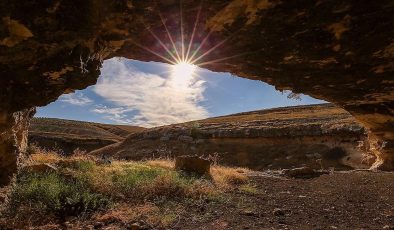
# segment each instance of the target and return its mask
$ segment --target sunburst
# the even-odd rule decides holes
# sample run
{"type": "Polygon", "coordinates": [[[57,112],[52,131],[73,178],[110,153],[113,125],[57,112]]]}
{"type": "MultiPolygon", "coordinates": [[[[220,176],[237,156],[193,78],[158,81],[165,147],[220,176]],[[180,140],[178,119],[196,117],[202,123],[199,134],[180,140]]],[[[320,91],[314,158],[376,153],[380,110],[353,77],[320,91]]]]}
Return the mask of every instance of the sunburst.
{"type": "Polygon", "coordinates": [[[180,0],[180,30],[180,40],[175,40],[169,30],[164,19],[159,10],[158,10],[160,19],[172,47],[167,47],[166,45],[149,27],[145,26],[150,33],[157,41],[160,46],[164,49],[167,54],[166,56],[160,54],[147,47],[137,44],[136,45],[157,56],[166,62],[171,64],[171,73],[173,78],[181,82],[186,82],[192,78],[195,74],[197,67],[201,66],[208,65],[247,54],[252,52],[247,52],[207,61],[201,62],[202,59],[217,49],[229,40],[242,29],[242,28],[225,39],[219,42],[204,52],[200,51],[206,44],[213,31],[209,31],[196,48],[193,48],[194,41],[202,9],[202,0],[197,12],[195,21],[190,39],[186,45],[185,42],[183,13],[183,9],[182,0],[180,0]],[[180,43],[180,45],[176,45],[180,43]]]}

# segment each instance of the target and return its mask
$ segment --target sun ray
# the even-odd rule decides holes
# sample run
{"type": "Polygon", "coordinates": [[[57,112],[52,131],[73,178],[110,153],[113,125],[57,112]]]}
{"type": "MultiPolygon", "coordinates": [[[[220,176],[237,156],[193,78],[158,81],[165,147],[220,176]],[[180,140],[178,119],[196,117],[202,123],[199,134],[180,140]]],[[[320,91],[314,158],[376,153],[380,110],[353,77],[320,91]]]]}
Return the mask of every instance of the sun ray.
{"type": "Polygon", "coordinates": [[[183,21],[183,13],[182,4],[182,0],[180,0],[180,21],[181,37],[181,44],[182,58],[182,62],[186,61],[185,60],[185,52],[184,48],[185,50],[184,43],[184,38],[183,21]]]}
{"type": "MultiPolygon", "coordinates": [[[[217,48],[222,45],[226,42],[232,38],[242,30],[245,26],[245,25],[243,26],[229,36],[222,41],[220,42],[210,49],[195,59],[193,61],[192,59],[198,51],[202,46],[204,44],[200,44],[200,45],[193,55],[192,58],[189,59],[189,62],[194,64],[195,63],[202,58],[210,53],[217,48]]],[[[205,42],[205,41],[212,32],[212,29],[208,34],[206,38],[203,42],[205,42]]]]}
{"type": "Polygon", "coordinates": [[[174,60],[175,63],[177,60],[177,59],[171,52],[167,47],[161,40],[162,39],[158,38],[156,34],[154,34],[154,33],[151,29],[146,26],[146,28],[159,43],[166,51],[174,60]]]}
{"type": "Polygon", "coordinates": [[[202,8],[202,1],[200,1],[200,5],[198,10],[195,22],[193,30],[189,43],[186,55],[186,60],[184,61],[188,62],[190,61],[189,58],[189,56],[191,48],[194,38],[197,26],[199,21],[200,15],[202,8]]]}
{"type": "Polygon", "coordinates": [[[231,35],[226,38],[222,41],[217,44],[201,55],[195,59],[190,61],[192,63],[196,63],[196,62],[204,57],[222,45],[235,35],[235,33],[231,35]]]}
{"type": "Polygon", "coordinates": [[[170,63],[174,65],[177,63],[165,57],[150,49],[132,40],[131,42],[135,44],[137,46],[157,56],[170,63]]]}
{"type": "Polygon", "coordinates": [[[262,50],[257,50],[259,51],[251,51],[238,54],[222,58],[216,59],[209,61],[201,63],[196,63],[195,65],[199,66],[210,65],[208,64],[218,63],[218,62],[234,58],[243,56],[249,54],[260,52],[262,50]]]}
{"type": "Polygon", "coordinates": [[[159,11],[159,16],[168,36],[172,45],[177,57],[177,61],[178,63],[181,59],[181,58],[177,49],[174,41],[169,31],[167,25],[166,27],[166,23],[165,23],[163,18],[160,12],[159,11]]]}
{"type": "Polygon", "coordinates": [[[192,61],[195,56],[206,42],[210,36],[213,31],[212,30],[208,32],[208,33],[200,44],[197,48],[193,53],[191,57],[187,60],[187,62],[192,63],[192,61]]]}

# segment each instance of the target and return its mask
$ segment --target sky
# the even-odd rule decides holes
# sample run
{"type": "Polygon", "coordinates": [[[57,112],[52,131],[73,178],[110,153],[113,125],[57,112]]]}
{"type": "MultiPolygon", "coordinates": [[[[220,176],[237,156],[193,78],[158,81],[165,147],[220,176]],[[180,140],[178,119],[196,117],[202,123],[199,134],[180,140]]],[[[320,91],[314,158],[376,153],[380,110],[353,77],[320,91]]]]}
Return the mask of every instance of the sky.
{"type": "Polygon", "coordinates": [[[47,117],[87,121],[111,124],[126,124],[147,127],[151,127],[188,121],[248,111],[287,106],[324,103],[325,102],[305,95],[300,95],[300,99],[288,98],[290,91],[280,92],[273,87],[263,82],[245,79],[226,73],[213,72],[197,67],[181,66],[175,69],[172,65],[154,62],[143,62],[121,58],[113,58],[104,61],[100,76],[96,85],[61,96],[58,100],[46,106],[37,108],[36,117],[47,117]]]}

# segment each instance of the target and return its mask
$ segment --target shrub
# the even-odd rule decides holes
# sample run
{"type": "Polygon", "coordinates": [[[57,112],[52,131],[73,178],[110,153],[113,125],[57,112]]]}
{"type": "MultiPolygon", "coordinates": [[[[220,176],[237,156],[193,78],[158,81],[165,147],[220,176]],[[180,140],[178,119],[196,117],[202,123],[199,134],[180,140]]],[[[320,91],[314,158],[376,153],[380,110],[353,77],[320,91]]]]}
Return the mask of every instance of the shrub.
{"type": "Polygon", "coordinates": [[[112,180],[115,187],[119,189],[123,192],[125,193],[129,193],[133,190],[140,186],[147,183],[151,183],[154,178],[163,173],[164,170],[159,168],[141,167],[135,167],[131,168],[127,168],[119,172],[118,172],[112,176],[112,180]]]}
{"type": "Polygon", "coordinates": [[[66,216],[77,215],[107,207],[111,203],[110,199],[103,195],[98,193],[92,192],[88,185],[81,181],[75,180],[68,180],[64,178],[56,173],[25,173],[24,175],[20,175],[14,188],[11,194],[11,207],[16,211],[23,206],[29,206],[40,211],[44,210],[47,212],[54,213],[58,216],[62,217],[66,216]]]}
{"type": "Polygon", "coordinates": [[[189,190],[196,180],[196,178],[186,175],[182,175],[178,172],[164,168],[144,166],[134,166],[136,167],[127,168],[122,171],[117,172],[113,174],[112,179],[114,190],[128,197],[151,199],[160,198],[165,198],[169,199],[174,198],[182,198],[190,195],[189,190]]]}

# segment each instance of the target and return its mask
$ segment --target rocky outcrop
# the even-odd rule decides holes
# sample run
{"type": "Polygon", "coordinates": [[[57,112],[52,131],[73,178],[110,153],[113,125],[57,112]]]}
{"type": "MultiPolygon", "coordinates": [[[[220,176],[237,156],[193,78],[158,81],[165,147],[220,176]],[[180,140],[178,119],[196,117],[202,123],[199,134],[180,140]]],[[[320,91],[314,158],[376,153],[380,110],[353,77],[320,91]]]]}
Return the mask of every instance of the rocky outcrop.
{"type": "Polygon", "coordinates": [[[349,113],[330,104],[317,105],[289,107],[249,112],[185,123],[148,129],[142,132],[132,134],[122,142],[91,152],[99,156],[107,154],[120,159],[138,160],[150,158],[171,157],[188,154],[202,155],[221,164],[234,166],[242,166],[258,170],[300,167],[306,166],[316,169],[327,169],[333,167],[337,169],[364,168],[370,167],[374,161],[373,157],[367,154],[361,145],[367,138],[366,129],[354,120],[349,113]]]}
{"type": "Polygon", "coordinates": [[[11,114],[5,113],[0,113],[0,180],[0,186],[8,184],[12,179],[13,175],[16,171],[18,166],[18,156],[20,160],[23,154],[26,150],[27,146],[27,131],[29,124],[30,118],[35,114],[35,109],[26,109],[19,112],[15,112],[11,114]]]}
{"type": "MultiPolygon", "coordinates": [[[[158,0],[136,1],[131,0],[59,1],[32,1],[18,0],[14,1],[0,0],[0,111],[9,117],[15,112],[50,103],[63,94],[95,84],[103,60],[117,56],[144,61],[172,62],[172,56],[177,56],[170,44],[189,40],[193,37],[193,42],[190,47],[194,56],[195,64],[214,71],[229,72],[238,76],[268,82],[281,90],[290,89],[297,93],[303,93],[332,102],[344,108],[371,130],[371,139],[376,139],[373,148],[378,160],[375,166],[384,169],[393,169],[394,141],[393,109],[394,31],[394,7],[391,0],[374,1],[342,0],[296,1],[258,0],[244,1],[240,0],[192,1],[158,0]],[[185,36],[178,36],[181,30],[185,36]],[[173,35],[170,40],[167,32],[173,35]]],[[[1,132],[11,132],[6,127],[1,132]]]]}

